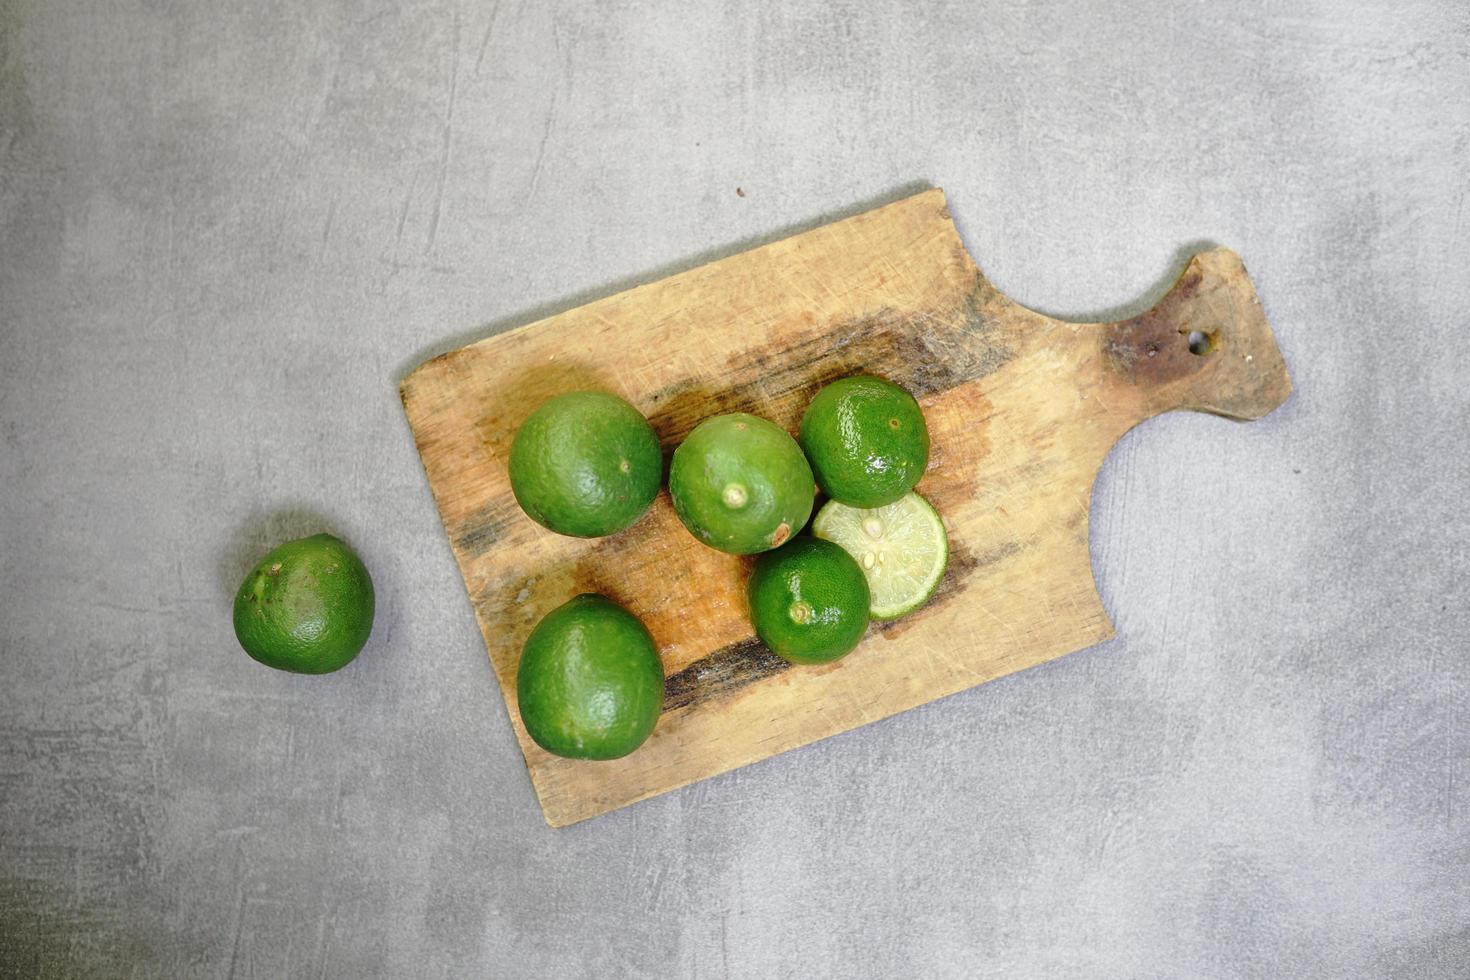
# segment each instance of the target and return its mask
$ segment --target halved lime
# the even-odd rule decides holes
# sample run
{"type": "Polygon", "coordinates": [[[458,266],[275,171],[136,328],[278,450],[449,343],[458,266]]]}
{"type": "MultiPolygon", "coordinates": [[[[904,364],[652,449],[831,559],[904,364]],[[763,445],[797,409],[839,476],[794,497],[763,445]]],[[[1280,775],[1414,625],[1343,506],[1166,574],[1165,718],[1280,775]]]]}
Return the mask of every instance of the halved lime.
{"type": "Polygon", "coordinates": [[[881,620],[896,619],[922,606],[931,597],[944,575],[948,556],[947,536],[941,518],[931,505],[916,493],[910,492],[895,502],[875,508],[856,508],[832,500],[823,506],[812,525],[815,536],[836,543],[854,557],[867,578],[871,596],[871,617],[881,620]]]}

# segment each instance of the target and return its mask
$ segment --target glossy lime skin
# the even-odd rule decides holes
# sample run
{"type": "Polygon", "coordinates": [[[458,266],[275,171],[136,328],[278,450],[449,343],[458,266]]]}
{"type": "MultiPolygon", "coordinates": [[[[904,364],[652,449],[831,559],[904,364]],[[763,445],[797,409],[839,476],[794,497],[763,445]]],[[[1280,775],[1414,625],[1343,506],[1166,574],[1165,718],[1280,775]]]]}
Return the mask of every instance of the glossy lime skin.
{"type": "Polygon", "coordinates": [[[370,575],[358,555],[342,541],[325,533],[284,543],[267,554],[245,578],[233,601],[233,626],[241,646],[255,660],[273,668],[303,674],[325,674],[340,669],[354,659],[370,637],[374,615],[375,597],[370,575]]]}
{"type": "Polygon", "coordinates": [[[652,733],[662,709],[665,688],[662,664],[652,638],[639,619],[607,597],[590,593],[577,596],[546,615],[533,630],[524,646],[516,680],[521,719],[534,741],[549,752],[567,758],[601,760],[620,758],[637,749],[652,733]]]}
{"type": "Polygon", "coordinates": [[[911,490],[920,479],[928,462],[930,444],[926,423],[918,403],[906,390],[874,376],[858,376],[838,380],[822,388],[807,408],[800,425],[800,444],[810,460],[818,484],[828,497],[851,506],[869,508],[892,503],[911,490]]]}
{"type": "Polygon", "coordinates": [[[605,392],[573,392],[554,397],[537,408],[517,431],[510,453],[509,474],[513,493],[525,513],[547,529],[570,536],[595,537],[615,533],[633,524],[648,508],[658,491],[662,472],[662,456],[658,438],[648,421],[627,401],[605,392]]]}
{"type": "Polygon", "coordinates": [[[856,561],[840,545],[804,535],[781,548],[758,557],[746,588],[753,624],[762,641],[776,654],[795,664],[818,664],[836,661],[853,650],[861,640],[869,624],[870,593],[866,578],[856,561]]]}
{"type": "Polygon", "coordinates": [[[668,482],[677,516],[698,540],[716,549],[735,554],[754,554],[780,546],[797,534],[809,519],[814,503],[815,487],[812,471],[798,444],[788,433],[767,420],[743,412],[709,418],[696,427],[674,453],[668,482]]]}

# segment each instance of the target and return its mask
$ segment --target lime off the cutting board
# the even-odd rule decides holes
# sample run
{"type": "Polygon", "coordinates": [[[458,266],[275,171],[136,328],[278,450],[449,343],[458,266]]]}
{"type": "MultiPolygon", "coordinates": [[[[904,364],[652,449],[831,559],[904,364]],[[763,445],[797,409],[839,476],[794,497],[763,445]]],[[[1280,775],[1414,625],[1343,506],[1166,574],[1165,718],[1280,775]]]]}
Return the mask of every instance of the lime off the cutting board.
{"type": "Polygon", "coordinates": [[[1197,254],[1151,311],[1115,324],[1070,324],[1022,308],[994,289],[966,252],[939,190],[929,192],[625,292],[435,358],[403,380],[401,395],[444,523],[508,706],[515,707],[516,667],[524,640],[542,616],[582,591],[607,593],[646,625],[660,652],[667,681],[663,713],[650,740],[625,758],[599,763],[558,758],[538,747],[510,713],[546,818],[554,825],[571,823],[851,728],[1099,642],[1113,632],[1094,588],[1088,548],[1088,504],[1093,478],[1113,443],[1141,420],[1177,408],[1252,419],[1277,407],[1291,390],[1286,369],[1239,257],[1224,249],[1197,254]],[[795,434],[808,403],[824,384],[856,373],[878,375],[914,394],[923,410],[931,442],[929,465],[916,490],[942,514],[949,533],[949,567],[941,587],[924,606],[830,666],[792,668],[754,637],[745,601],[746,560],[698,545],[680,523],[665,492],[629,530],[595,541],[558,536],[524,517],[511,492],[506,466],[514,431],[544,400],[567,391],[605,390],[626,399],[650,420],[667,455],[704,419],[729,412],[752,412],[795,434]]]}

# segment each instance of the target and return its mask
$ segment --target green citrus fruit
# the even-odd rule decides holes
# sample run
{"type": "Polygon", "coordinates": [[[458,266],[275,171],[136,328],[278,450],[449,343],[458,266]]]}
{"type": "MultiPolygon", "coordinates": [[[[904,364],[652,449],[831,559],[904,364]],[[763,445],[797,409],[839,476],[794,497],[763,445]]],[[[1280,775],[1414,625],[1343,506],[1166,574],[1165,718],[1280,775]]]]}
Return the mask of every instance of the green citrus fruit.
{"type": "Polygon", "coordinates": [[[664,680],[662,664],[652,638],[638,618],[607,597],[584,593],[551,611],[536,626],[525,643],[517,675],[518,702],[522,721],[535,742],[551,753],[569,758],[603,760],[623,757],[639,747],[652,732],[663,708],[664,680]]]}
{"type": "Polygon", "coordinates": [[[734,554],[751,554],[778,547],[799,532],[810,516],[815,494],[812,471],[799,446],[788,433],[767,420],[749,414],[737,413],[709,418],[695,428],[673,454],[669,479],[670,493],[679,518],[696,538],[711,547],[734,554]]]}
{"type": "Polygon", "coordinates": [[[847,552],[831,542],[810,537],[800,537],[780,548],[760,556],[748,581],[747,592],[752,621],[758,635],[771,650],[788,661],[799,664],[819,664],[837,660],[853,650],[861,640],[869,622],[869,587],[861,569],[847,552]]]}
{"type": "Polygon", "coordinates": [[[552,531],[578,537],[594,537],[611,534],[630,526],[645,512],[658,492],[662,470],[662,457],[658,438],[644,416],[625,400],[604,392],[575,392],[554,397],[537,408],[518,429],[510,452],[509,473],[513,493],[527,516],[552,531]]]}
{"type": "Polygon", "coordinates": [[[287,542],[268,553],[245,578],[233,602],[233,625],[240,644],[251,657],[267,666],[296,673],[321,674],[340,669],[355,658],[370,636],[374,614],[374,589],[368,572],[357,554],[344,542],[326,533],[287,542]]]}
{"type": "Polygon", "coordinates": [[[824,505],[813,523],[813,533],[818,537],[836,543],[856,559],[867,578],[871,596],[871,616],[877,620],[895,619],[922,606],[934,592],[943,577],[948,557],[947,535],[938,513],[919,495],[911,492],[895,502],[876,508],[854,508],[833,500],[824,505]]]}
{"type": "Polygon", "coordinates": [[[810,461],[820,488],[832,499],[855,507],[875,507],[891,503],[911,490],[923,474],[929,456],[929,436],[920,406],[907,391],[885,380],[870,376],[857,376],[834,381],[820,390],[808,407],[800,424],[800,443],[810,461]]]}

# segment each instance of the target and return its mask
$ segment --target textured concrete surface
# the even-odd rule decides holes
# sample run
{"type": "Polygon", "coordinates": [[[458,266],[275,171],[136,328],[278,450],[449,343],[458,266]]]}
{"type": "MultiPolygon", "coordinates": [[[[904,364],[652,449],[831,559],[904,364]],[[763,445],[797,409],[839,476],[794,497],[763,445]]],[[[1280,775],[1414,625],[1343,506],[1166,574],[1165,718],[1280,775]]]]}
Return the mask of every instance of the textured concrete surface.
{"type": "Polygon", "coordinates": [[[1470,9],[1460,0],[912,4],[878,0],[543,3],[0,0],[0,974],[27,976],[525,976],[1464,977],[1470,957],[1470,688],[1466,196],[1470,159],[1470,9]],[[395,379],[428,353],[930,184],[945,187],[971,252],[1004,291],[1047,312],[1090,319],[1142,308],[1201,241],[1232,245],[1249,264],[1298,385],[1287,407],[1253,426],[1177,414],[1136,429],[1106,463],[1093,506],[1094,565],[1119,638],[1047,666],[562,832],[543,825],[396,399],[395,379]],[[324,527],[357,543],[379,582],[380,618],[371,646],[341,675],[306,679],[261,669],[234,646],[227,599],[249,562],[277,540],[324,527]]]}

